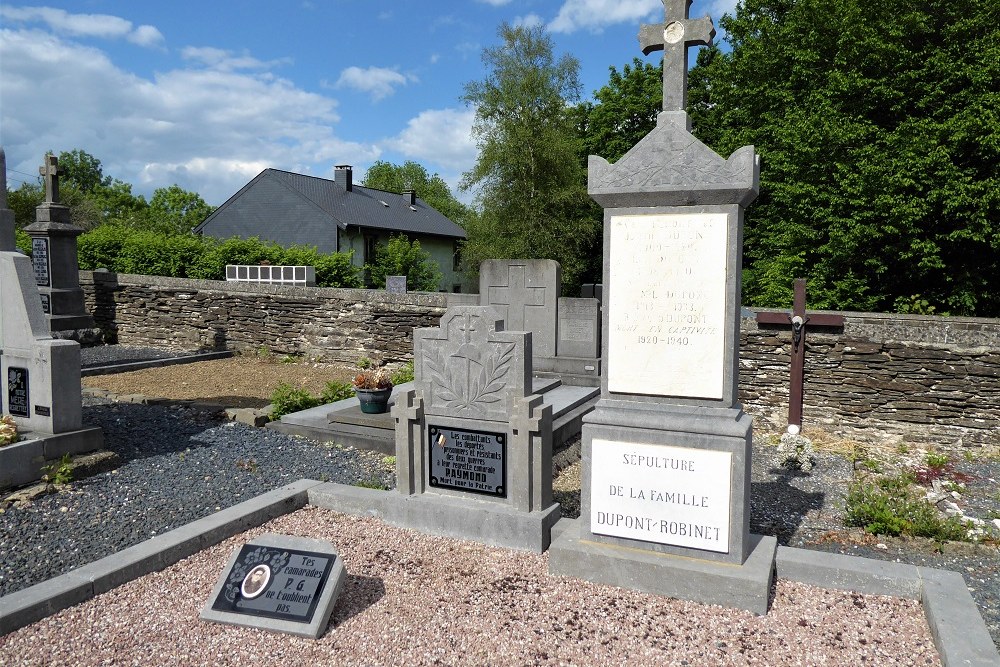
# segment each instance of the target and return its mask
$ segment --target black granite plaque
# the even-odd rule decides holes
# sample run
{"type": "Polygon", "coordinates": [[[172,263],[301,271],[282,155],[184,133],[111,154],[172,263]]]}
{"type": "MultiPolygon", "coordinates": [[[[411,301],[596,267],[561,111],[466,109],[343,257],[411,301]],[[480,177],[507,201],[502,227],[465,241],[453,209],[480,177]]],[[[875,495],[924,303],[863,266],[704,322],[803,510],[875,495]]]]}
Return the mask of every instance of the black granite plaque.
{"type": "Polygon", "coordinates": [[[8,367],[8,410],[10,415],[17,416],[30,417],[29,402],[29,376],[28,369],[24,368],[8,367]]]}
{"type": "Polygon", "coordinates": [[[253,616],[279,619],[311,624],[321,594],[337,555],[248,544],[243,546],[226,581],[212,605],[213,610],[253,616]]]}
{"type": "Polygon", "coordinates": [[[48,239],[44,238],[32,238],[32,262],[36,284],[40,286],[49,286],[50,282],[50,268],[48,239]]]}
{"type": "Polygon", "coordinates": [[[39,416],[44,416],[46,417],[51,416],[51,410],[49,406],[45,406],[35,405],[34,410],[35,414],[39,416]]]}
{"type": "Polygon", "coordinates": [[[428,425],[429,459],[429,483],[431,487],[456,489],[506,498],[506,434],[467,429],[450,428],[428,425]]]}
{"type": "Polygon", "coordinates": [[[40,296],[41,300],[43,313],[50,314],[50,298],[48,294],[41,294],[40,296]]]}

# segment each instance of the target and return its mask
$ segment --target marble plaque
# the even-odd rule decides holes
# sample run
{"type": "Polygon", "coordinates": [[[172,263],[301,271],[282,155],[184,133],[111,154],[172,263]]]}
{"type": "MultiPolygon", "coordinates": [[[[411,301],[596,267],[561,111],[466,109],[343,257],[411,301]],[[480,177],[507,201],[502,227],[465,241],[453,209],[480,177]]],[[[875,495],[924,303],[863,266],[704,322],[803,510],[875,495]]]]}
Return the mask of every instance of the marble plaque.
{"type": "Polygon", "coordinates": [[[242,546],[231,557],[201,615],[206,620],[280,631],[316,638],[320,635],[327,624],[345,575],[344,568],[336,551],[329,542],[298,537],[267,534],[242,546]]]}
{"type": "Polygon", "coordinates": [[[29,372],[27,368],[9,367],[7,380],[8,396],[7,404],[9,413],[14,416],[26,417],[30,417],[29,386],[29,372]]]}
{"type": "Polygon", "coordinates": [[[726,214],[703,213],[699,214],[665,214],[611,217],[609,282],[611,287],[608,337],[608,389],[613,392],[693,398],[719,399],[723,397],[727,287],[728,218],[726,214]]]}
{"type": "Polygon", "coordinates": [[[428,425],[429,469],[429,483],[431,487],[447,488],[507,498],[506,476],[506,434],[467,429],[451,428],[428,425]]]}
{"type": "Polygon", "coordinates": [[[49,249],[48,239],[44,238],[32,238],[32,262],[36,284],[40,286],[49,286],[50,282],[50,272],[49,249]]]}
{"type": "Polygon", "coordinates": [[[590,529],[592,533],[670,545],[727,553],[729,549],[732,453],[720,451],[612,441],[595,438],[592,443],[590,529]]]}

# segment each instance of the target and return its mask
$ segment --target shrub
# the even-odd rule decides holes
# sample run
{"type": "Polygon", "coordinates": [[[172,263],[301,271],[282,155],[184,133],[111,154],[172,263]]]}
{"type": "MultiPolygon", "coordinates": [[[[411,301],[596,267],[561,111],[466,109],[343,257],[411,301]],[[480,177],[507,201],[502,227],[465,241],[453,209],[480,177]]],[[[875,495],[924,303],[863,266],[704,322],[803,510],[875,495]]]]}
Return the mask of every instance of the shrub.
{"type": "Polygon", "coordinates": [[[349,383],[329,381],[320,395],[321,404],[327,404],[353,397],[355,393],[352,387],[349,383]]]}
{"type": "Polygon", "coordinates": [[[398,385],[413,381],[414,379],[414,363],[412,360],[395,371],[390,378],[393,385],[398,385]]]}
{"type": "Polygon", "coordinates": [[[270,398],[273,408],[271,415],[271,420],[278,420],[282,416],[321,405],[320,399],[312,395],[304,389],[294,387],[286,383],[280,383],[270,398]]]}
{"type": "Polygon", "coordinates": [[[855,480],[848,488],[844,516],[845,525],[863,528],[866,532],[877,535],[926,537],[938,540],[968,540],[967,527],[956,517],[942,518],[934,506],[926,502],[920,494],[912,489],[913,476],[905,473],[898,476],[879,478],[873,482],[869,479],[855,480]]]}
{"type": "Polygon", "coordinates": [[[374,262],[365,266],[374,287],[384,288],[387,275],[407,275],[407,289],[417,291],[436,291],[439,287],[442,276],[437,264],[431,258],[429,253],[422,250],[418,240],[411,241],[403,234],[391,237],[387,245],[376,246],[374,262]]]}

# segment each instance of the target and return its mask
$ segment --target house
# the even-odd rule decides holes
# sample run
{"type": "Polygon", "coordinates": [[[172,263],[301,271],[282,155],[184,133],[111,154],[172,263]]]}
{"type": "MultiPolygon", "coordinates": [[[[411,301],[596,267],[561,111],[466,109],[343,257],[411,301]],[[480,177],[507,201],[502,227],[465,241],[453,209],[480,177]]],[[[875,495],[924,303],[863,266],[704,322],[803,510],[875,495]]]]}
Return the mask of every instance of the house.
{"type": "Polygon", "coordinates": [[[273,241],[283,246],[300,245],[315,246],[323,253],[354,251],[353,263],[359,267],[373,261],[376,244],[386,244],[391,236],[402,234],[419,241],[421,246],[438,264],[443,276],[439,289],[443,291],[459,291],[462,280],[458,268],[458,244],[467,237],[461,227],[417,197],[415,192],[393,193],[353,184],[351,165],[338,165],[332,180],[273,169],[265,169],[194,229],[195,233],[217,238],[252,237],[273,241]]]}

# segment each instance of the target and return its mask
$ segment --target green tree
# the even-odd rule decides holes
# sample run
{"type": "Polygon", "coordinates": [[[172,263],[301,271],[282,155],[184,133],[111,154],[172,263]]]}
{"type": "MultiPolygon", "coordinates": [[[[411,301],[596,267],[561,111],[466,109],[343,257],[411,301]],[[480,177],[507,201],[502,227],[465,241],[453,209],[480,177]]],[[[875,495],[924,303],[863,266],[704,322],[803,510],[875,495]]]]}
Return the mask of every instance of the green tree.
{"type": "Polygon", "coordinates": [[[413,161],[406,161],[402,166],[383,161],[377,161],[367,171],[364,178],[364,186],[396,193],[400,193],[406,190],[412,190],[426,203],[456,223],[463,226],[470,213],[469,209],[455,198],[447,184],[438,174],[429,175],[423,166],[413,161]]]}
{"type": "Polygon", "coordinates": [[[392,275],[405,275],[407,279],[407,289],[415,291],[437,291],[443,276],[436,263],[431,259],[430,254],[422,249],[418,240],[411,241],[403,234],[390,237],[388,244],[376,246],[375,261],[365,267],[372,285],[383,288],[386,283],[386,277],[392,275]]]}
{"type": "Polygon", "coordinates": [[[159,188],[154,191],[149,203],[149,227],[155,229],[170,233],[187,233],[207,218],[214,211],[214,207],[208,205],[198,193],[187,191],[175,184],[167,188],[159,188]]]}
{"type": "Polygon", "coordinates": [[[813,307],[870,310],[905,309],[922,302],[942,313],[1000,315],[1000,81],[1000,31],[995,0],[899,0],[877,3],[854,0],[743,0],[734,15],[720,20],[733,50],[716,58],[705,75],[718,132],[704,139],[723,156],[746,144],[754,144],[762,157],[761,194],[747,214],[745,232],[745,300],[755,305],[788,306],[793,277],[807,277],[813,307]]]}
{"type": "Polygon", "coordinates": [[[58,162],[60,173],[60,184],[69,186],[86,194],[92,193],[103,187],[110,187],[112,179],[104,175],[101,160],[80,149],[74,149],[68,152],[64,151],[58,155],[58,162]]]}
{"type": "Polygon", "coordinates": [[[585,278],[591,278],[600,266],[600,215],[587,195],[571,104],[579,99],[578,61],[571,56],[554,57],[551,38],[539,27],[514,27],[502,23],[498,31],[501,44],[485,49],[482,56],[486,71],[484,80],[466,84],[463,100],[477,109],[473,130],[480,151],[475,166],[463,176],[462,189],[476,189],[476,200],[482,212],[466,226],[468,239],[463,249],[463,262],[470,275],[478,272],[479,263],[486,258],[549,258],[559,261],[567,294],[585,278]]]}
{"type": "Polygon", "coordinates": [[[581,140],[584,160],[589,155],[597,155],[611,162],[617,161],[655,127],[658,113],[662,110],[662,63],[655,67],[636,58],[631,65],[625,64],[620,73],[614,66],[610,67],[609,82],[594,93],[595,102],[586,101],[579,106],[581,140]]]}

